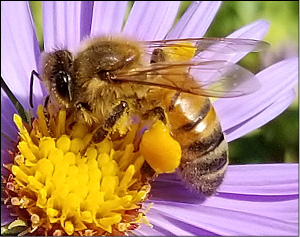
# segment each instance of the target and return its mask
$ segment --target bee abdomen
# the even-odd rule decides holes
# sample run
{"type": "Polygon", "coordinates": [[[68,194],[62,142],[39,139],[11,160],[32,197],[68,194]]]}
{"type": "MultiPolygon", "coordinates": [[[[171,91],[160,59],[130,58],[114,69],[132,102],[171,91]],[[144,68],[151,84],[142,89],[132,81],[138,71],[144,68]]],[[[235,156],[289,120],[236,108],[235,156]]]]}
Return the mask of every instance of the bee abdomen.
{"type": "Polygon", "coordinates": [[[183,179],[192,189],[197,191],[206,196],[210,196],[213,195],[222,182],[228,165],[228,157],[227,144],[224,139],[219,145],[212,150],[201,155],[193,160],[182,163],[180,167],[181,175],[183,179]]]}
{"type": "Polygon", "coordinates": [[[228,163],[228,147],[226,142],[218,119],[209,99],[186,94],[182,94],[177,96],[172,109],[168,111],[168,115],[172,128],[173,137],[181,144],[182,152],[182,160],[180,168],[182,177],[185,182],[195,190],[207,196],[211,196],[222,182],[228,163]]]}

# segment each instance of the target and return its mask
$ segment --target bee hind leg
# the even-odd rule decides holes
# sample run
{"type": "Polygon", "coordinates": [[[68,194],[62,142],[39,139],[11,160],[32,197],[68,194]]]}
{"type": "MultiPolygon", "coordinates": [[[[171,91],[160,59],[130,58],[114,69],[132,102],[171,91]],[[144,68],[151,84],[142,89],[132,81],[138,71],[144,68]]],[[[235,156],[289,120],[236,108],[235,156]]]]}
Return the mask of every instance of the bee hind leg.
{"type": "Polygon", "coordinates": [[[155,108],[148,110],[143,114],[143,119],[147,119],[151,118],[155,120],[159,120],[166,124],[167,122],[166,115],[164,109],[161,107],[155,107],[155,108]]]}

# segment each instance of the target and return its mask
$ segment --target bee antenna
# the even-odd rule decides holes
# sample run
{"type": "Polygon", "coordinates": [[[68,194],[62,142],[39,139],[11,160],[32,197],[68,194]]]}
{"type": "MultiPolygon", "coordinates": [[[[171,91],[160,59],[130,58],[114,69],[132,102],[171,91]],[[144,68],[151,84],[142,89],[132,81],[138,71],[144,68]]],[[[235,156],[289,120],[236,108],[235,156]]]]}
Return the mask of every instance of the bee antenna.
{"type": "Polygon", "coordinates": [[[29,103],[31,108],[33,108],[33,84],[34,76],[35,76],[40,80],[41,80],[40,75],[34,70],[32,70],[30,80],[30,86],[29,103]]]}

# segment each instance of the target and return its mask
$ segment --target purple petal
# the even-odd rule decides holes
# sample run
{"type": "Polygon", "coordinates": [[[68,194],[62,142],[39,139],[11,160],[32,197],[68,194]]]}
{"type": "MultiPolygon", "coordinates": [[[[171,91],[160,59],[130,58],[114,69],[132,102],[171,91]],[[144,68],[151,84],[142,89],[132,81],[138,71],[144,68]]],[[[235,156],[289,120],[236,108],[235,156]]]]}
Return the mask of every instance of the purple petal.
{"type": "MultiPolygon", "coordinates": [[[[149,221],[155,226],[152,228],[161,234],[174,235],[296,235],[298,230],[298,166],[295,164],[277,164],[275,165],[259,165],[237,166],[230,166],[218,194],[205,200],[190,192],[183,186],[178,178],[174,178],[174,174],[160,176],[153,184],[152,196],[148,202],[154,204],[147,214],[149,221]],[[283,183],[290,187],[290,189],[283,188],[283,183]]],[[[148,236],[149,228],[143,226],[137,231],[148,236]]],[[[156,232],[149,232],[155,234],[156,232]]]]}
{"type": "Polygon", "coordinates": [[[179,20],[178,22],[166,38],[170,39],[185,38],[192,37],[203,37],[208,28],[213,20],[221,4],[221,1],[193,1],[187,10],[179,20]]]}
{"type": "Polygon", "coordinates": [[[14,136],[11,137],[10,135],[16,135],[16,127],[14,126],[13,119],[13,114],[17,113],[15,108],[1,87],[1,124],[2,124],[1,128],[1,132],[3,132],[7,135],[12,138],[14,138],[14,136]]]}
{"type": "Polygon", "coordinates": [[[90,33],[91,22],[92,18],[93,4],[92,2],[80,2],[72,1],[68,2],[64,1],[44,1],[43,4],[43,18],[44,40],[45,51],[51,51],[58,47],[63,48],[67,48],[73,50],[78,46],[80,41],[86,36],[90,33]]]}
{"type": "MultiPolygon", "coordinates": [[[[264,110],[271,114],[270,110],[266,110],[269,106],[269,109],[276,108],[277,112],[283,111],[279,107],[277,109],[274,102],[285,96],[289,92],[296,87],[298,76],[298,58],[295,58],[282,61],[264,70],[256,75],[261,84],[260,90],[245,96],[237,98],[219,99],[213,104],[220,119],[221,124],[224,131],[231,129],[240,124],[245,125],[249,119],[256,127],[265,123],[274,117],[268,119],[267,114],[263,113],[264,110]],[[261,115],[256,117],[256,116],[261,113],[261,115]],[[273,103],[274,105],[270,107],[273,103]]],[[[287,105],[280,101],[281,105],[283,108],[287,105]]]]}
{"type": "Polygon", "coordinates": [[[224,193],[235,193],[249,195],[263,195],[267,196],[284,195],[298,195],[298,164],[261,164],[259,165],[230,165],[227,171],[225,182],[220,186],[219,192],[224,193]]]}
{"type": "MultiPolygon", "coordinates": [[[[22,105],[27,109],[29,108],[28,98],[29,94],[29,87],[30,77],[32,70],[37,70],[38,60],[39,62],[40,52],[38,43],[28,2],[17,2],[15,3],[6,1],[8,2],[1,2],[1,35],[2,33],[1,42],[1,62],[2,60],[1,69],[1,74],[9,88],[10,88],[22,105]]],[[[35,99],[36,103],[40,100],[43,94],[40,83],[37,79],[34,85],[34,94],[40,99],[35,99]]]]}
{"type": "Polygon", "coordinates": [[[17,218],[15,218],[10,215],[10,210],[5,206],[7,205],[1,204],[1,226],[8,224],[15,220],[17,218]]]}
{"type": "Polygon", "coordinates": [[[133,6],[130,13],[123,31],[125,35],[136,38],[138,40],[156,40],[163,39],[166,35],[170,29],[175,19],[177,12],[179,8],[180,2],[174,1],[136,1],[133,6]]]}
{"type": "Polygon", "coordinates": [[[93,16],[91,30],[91,35],[111,34],[120,33],[123,23],[127,7],[127,1],[96,1],[94,3],[93,16]]]}
{"type": "Polygon", "coordinates": [[[293,89],[285,94],[266,108],[257,114],[243,122],[225,131],[224,132],[226,136],[226,140],[229,142],[234,140],[258,128],[262,126],[270,121],[275,118],[288,108],[290,104],[294,101],[295,97],[295,93],[293,89]]]}
{"type": "MultiPolygon", "coordinates": [[[[268,22],[263,20],[259,20],[245,26],[239,29],[226,37],[229,38],[240,38],[247,39],[262,40],[264,36],[267,32],[269,27],[269,23],[268,22]]],[[[250,52],[239,52],[238,47],[237,50],[235,54],[224,54],[220,48],[219,52],[215,52],[205,51],[198,55],[202,58],[217,60],[223,60],[235,63],[237,62],[247,54],[250,52]]]]}

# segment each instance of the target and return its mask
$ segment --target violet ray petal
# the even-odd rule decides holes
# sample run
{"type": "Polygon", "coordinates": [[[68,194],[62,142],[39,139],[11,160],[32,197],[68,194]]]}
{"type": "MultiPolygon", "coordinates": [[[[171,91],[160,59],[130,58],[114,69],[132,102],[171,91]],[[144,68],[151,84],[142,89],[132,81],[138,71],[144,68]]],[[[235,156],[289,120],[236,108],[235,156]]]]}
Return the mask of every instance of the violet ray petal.
{"type": "Polygon", "coordinates": [[[227,130],[245,121],[250,118],[259,113],[281,97],[287,92],[291,90],[296,86],[298,77],[298,58],[294,58],[292,59],[288,59],[275,64],[260,72],[256,76],[259,80],[261,84],[261,88],[257,91],[251,94],[240,97],[235,98],[217,99],[213,104],[216,111],[220,119],[223,131],[227,130]]]}
{"type": "Polygon", "coordinates": [[[177,14],[179,8],[180,2],[176,1],[136,1],[133,6],[130,13],[124,28],[123,32],[126,36],[133,37],[138,40],[156,40],[163,39],[170,29],[174,21],[177,14]]]}
{"type": "MultiPolygon", "coordinates": [[[[150,223],[154,223],[163,227],[167,225],[167,230],[173,230],[171,223],[175,225],[175,229],[179,227],[178,221],[187,225],[214,233],[222,235],[294,235],[298,230],[298,192],[296,187],[298,183],[297,177],[298,165],[293,164],[229,166],[227,174],[218,194],[203,201],[197,194],[187,191],[178,178],[174,178],[174,174],[168,175],[162,175],[153,183],[152,194],[148,202],[154,205],[147,214],[150,223]],[[294,185],[293,195],[288,191],[280,189],[284,180],[287,185],[294,185]],[[256,186],[259,190],[258,195],[251,195],[256,186]],[[240,184],[244,181],[246,187],[254,186],[247,190],[240,184]],[[272,173],[277,175],[275,176],[266,175],[266,170],[268,174],[272,173]],[[276,187],[280,188],[276,188],[270,192],[269,187],[276,187]],[[181,199],[176,195],[182,191],[181,199]],[[226,192],[233,190],[236,194],[226,192]],[[250,175],[257,179],[251,179],[250,175]],[[290,169],[290,176],[287,174],[290,169]],[[158,183],[162,185],[155,185],[158,183]]],[[[201,235],[202,231],[197,234],[201,235]]]]}
{"type": "Polygon", "coordinates": [[[197,224],[193,224],[185,222],[180,219],[180,215],[177,219],[177,214],[171,206],[166,206],[159,204],[157,205],[163,207],[170,208],[170,213],[166,213],[156,208],[156,202],[153,206],[146,214],[147,218],[153,226],[153,230],[152,231],[144,225],[141,226],[139,230],[142,233],[147,236],[155,234],[155,235],[174,236],[215,236],[216,234],[201,227],[197,224]]]}
{"type": "Polygon", "coordinates": [[[9,136],[12,134],[16,133],[16,127],[14,126],[13,119],[13,115],[17,112],[15,108],[1,87],[1,128],[1,132],[3,132],[7,135],[9,136]]]}
{"type": "MultiPolygon", "coordinates": [[[[16,3],[5,1],[7,2],[1,2],[1,46],[1,75],[8,86],[25,109],[29,109],[29,91],[30,77],[32,70],[37,70],[37,67],[40,55],[40,51],[28,2],[16,2],[16,3]]],[[[34,93],[39,99],[34,98],[36,103],[37,104],[43,95],[42,89],[39,80],[34,85],[34,93]]]]}
{"type": "Polygon", "coordinates": [[[266,108],[257,114],[252,117],[233,127],[229,129],[224,131],[225,137],[226,137],[226,141],[230,142],[262,126],[270,121],[275,118],[288,108],[290,104],[294,101],[296,95],[295,94],[294,90],[291,90],[284,95],[283,95],[266,108]]]}
{"type": "Polygon", "coordinates": [[[173,236],[173,233],[163,227],[164,228],[157,226],[149,226],[146,224],[141,224],[138,228],[133,231],[134,235],[139,236],[173,236]]]}
{"type": "MultiPolygon", "coordinates": [[[[263,20],[259,20],[247,25],[246,25],[227,36],[226,38],[240,38],[247,39],[262,40],[267,32],[269,28],[269,23],[263,20]]],[[[198,57],[205,58],[205,59],[222,60],[228,61],[233,63],[237,62],[250,52],[239,52],[237,47],[237,50],[235,54],[226,54],[222,53],[222,51],[220,48],[220,53],[207,51],[201,52],[198,57]]]]}
{"type": "Polygon", "coordinates": [[[5,151],[1,149],[1,176],[2,174],[5,178],[6,177],[9,175],[9,172],[2,164],[7,164],[12,162],[11,159],[11,158],[7,152],[8,151],[5,151]]]}
{"type": "MultiPolygon", "coordinates": [[[[13,140],[17,139],[17,133],[16,126],[15,128],[13,121],[12,123],[12,119],[8,118],[2,112],[1,115],[1,125],[2,123],[1,133],[5,133],[4,134],[9,137],[8,138],[13,140]]],[[[1,135],[2,137],[2,134],[1,135]]]]}
{"type": "Polygon", "coordinates": [[[193,1],[187,10],[179,20],[175,26],[167,36],[168,39],[186,38],[193,37],[203,37],[209,27],[215,16],[221,4],[221,1],[193,1]]]}
{"type": "Polygon", "coordinates": [[[76,49],[83,38],[89,34],[89,30],[91,25],[93,6],[92,2],[60,1],[45,1],[42,6],[43,16],[44,45],[45,51],[52,51],[58,48],[67,48],[72,51],[76,49]]]}
{"type": "Polygon", "coordinates": [[[15,218],[10,215],[10,210],[5,206],[7,205],[1,204],[1,226],[8,224],[15,220],[17,218],[15,218]]]}
{"type": "Polygon", "coordinates": [[[225,176],[224,182],[219,188],[218,192],[227,193],[233,193],[250,195],[293,195],[298,194],[298,164],[258,164],[256,165],[229,165],[227,172],[225,176]]]}
{"type": "MultiPolygon", "coordinates": [[[[212,206],[204,203],[200,205],[183,204],[166,202],[154,202],[153,206],[150,210],[147,216],[150,222],[154,221],[155,225],[160,220],[158,224],[164,226],[168,223],[168,230],[176,230],[176,236],[179,231],[178,221],[200,229],[204,229],[211,232],[221,235],[295,235],[298,230],[298,226],[297,222],[284,221],[285,213],[280,211],[275,212],[276,217],[270,217],[255,213],[254,209],[253,213],[242,210],[244,208],[248,209],[249,205],[257,206],[257,203],[253,204],[251,202],[245,201],[240,205],[241,209],[239,209],[237,203],[241,202],[232,199],[226,202],[223,198],[213,197],[207,200],[211,202],[216,199],[212,206]],[[160,213],[152,219],[152,213],[160,213]],[[216,207],[216,203],[218,203],[220,207],[216,207]],[[226,208],[222,207],[223,202],[225,207],[228,204],[226,208]],[[173,221],[173,227],[172,224],[172,219],[178,222],[173,221]],[[158,216],[162,217],[159,220],[158,216]]],[[[259,207],[264,208],[264,212],[272,212],[279,205],[283,205],[282,210],[286,209],[289,210],[291,206],[296,210],[297,208],[297,202],[296,198],[293,202],[287,203],[288,202],[280,203],[282,202],[270,203],[274,205],[267,205],[265,203],[259,207]]],[[[296,218],[297,214],[295,210],[293,213],[296,218]]],[[[200,233],[192,233],[196,235],[201,235],[201,231],[200,233]]]]}
{"type": "Polygon", "coordinates": [[[94,3],[93,16],[91,30],[91,35],[117,34],[121,32],[121,29],[123,24],[128,2],[126,1],[96,1],[94,3]]]}

